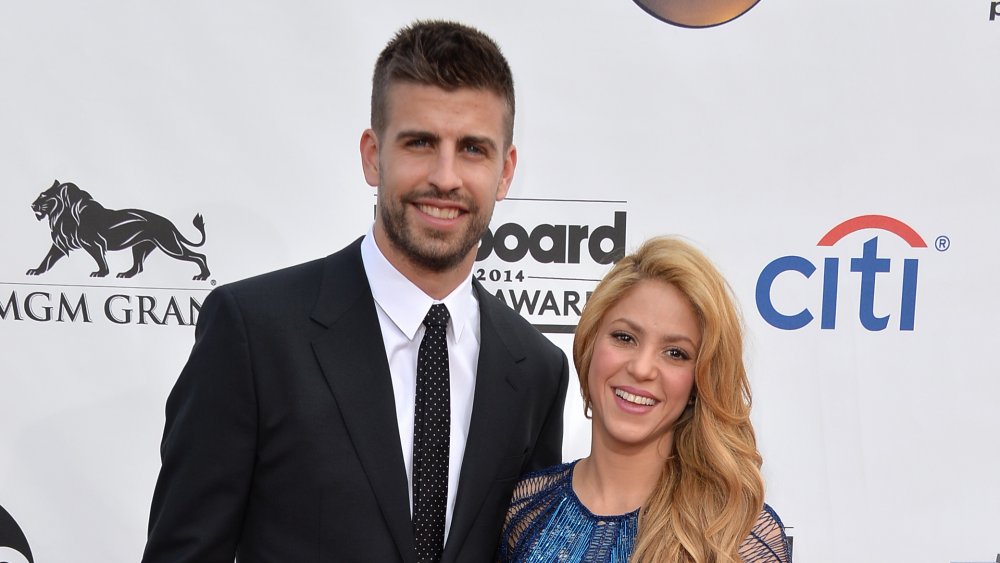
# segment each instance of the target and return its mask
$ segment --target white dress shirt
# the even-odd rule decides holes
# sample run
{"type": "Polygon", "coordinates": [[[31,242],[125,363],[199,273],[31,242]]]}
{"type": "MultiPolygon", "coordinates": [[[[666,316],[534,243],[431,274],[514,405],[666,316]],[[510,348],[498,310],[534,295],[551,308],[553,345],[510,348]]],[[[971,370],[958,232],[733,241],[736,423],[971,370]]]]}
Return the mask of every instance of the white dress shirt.
{"type": "Polygon", "coordinates": [[[450,436],[448,493],[445,528],[445,541],[450,529],[463,459],[471,420],[480,345],[480,311],[472,283],[472,273],[450,294],[440,301],[432,299],[401,274],[385,257],[375,243],[373,232],[369,230],[361,245],[362,260],[375,302],[392,382],[399,433],[409,490],[411,517],[413,512],[413,439],[416,381],[416,368],[419,346],[426,329],[422,323],[432,304],[444,303],[451,315],[447,329],[450,385],[450,436]]]}

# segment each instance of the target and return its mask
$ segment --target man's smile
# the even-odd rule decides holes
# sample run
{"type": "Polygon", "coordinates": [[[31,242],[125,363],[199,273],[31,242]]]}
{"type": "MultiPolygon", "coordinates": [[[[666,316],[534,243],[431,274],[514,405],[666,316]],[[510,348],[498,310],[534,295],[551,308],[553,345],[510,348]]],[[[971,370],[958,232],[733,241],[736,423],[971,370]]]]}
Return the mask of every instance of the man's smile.
{"type": "Polygon", "coordinates": [[[427,204],[416,204],[417,208],[422,212],[432,217],[440,219],[453,219],[459,216],[461,212],[459,209],[452,207],[438,207],[427,204]]]}

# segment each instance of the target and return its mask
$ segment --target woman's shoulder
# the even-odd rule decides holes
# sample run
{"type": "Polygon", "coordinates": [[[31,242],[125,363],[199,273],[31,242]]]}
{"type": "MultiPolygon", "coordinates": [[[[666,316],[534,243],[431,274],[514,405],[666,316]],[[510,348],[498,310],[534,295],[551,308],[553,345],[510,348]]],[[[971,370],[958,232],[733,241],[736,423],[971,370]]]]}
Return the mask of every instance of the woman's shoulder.
{"type": "Polygon", "coordinates": [[[504,524],[498,554],[498,561],[513,561],[518,547],[525,538],[530,536],[530,531],[537,522],[544,522],[549,515],[549,508],[557,504],[560,498],[566,494],[565,484],[569,483],[571,487],[572,471],[576,461],[546,468],[524,475],[515,486],[504,524]]]}
{"type": "Polygon", "coordinates": [[[561,476],[567,475],[580,460],[576,460],[555,465],[531,472],[528,473],[522,476],[520,480],[523,481],[539,477],[552,475],[561,476]]]}
{"type": "Polygon", "coordinates": [[[739,552],[742,559],[745,563],[791,563],[791,549],[781,519],[770,505],[765,504],[752,528],[750,533],[740,546],[739,552]]]}
{"type": "Polygon", "coordinates": [[[572,470],[577,461],[553,466],[525,474],[515,486],[512,496],[512,505],[519,502],[544,494],[557,488],[562,484],[571,479],[572,470]]]}

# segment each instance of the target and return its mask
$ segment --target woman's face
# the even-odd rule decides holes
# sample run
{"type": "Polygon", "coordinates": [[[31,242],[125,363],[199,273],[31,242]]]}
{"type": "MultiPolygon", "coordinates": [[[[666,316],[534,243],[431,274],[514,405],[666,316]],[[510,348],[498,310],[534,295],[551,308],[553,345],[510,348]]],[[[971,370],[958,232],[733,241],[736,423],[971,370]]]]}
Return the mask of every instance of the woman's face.
{"type": "Polygon", "coordinates": [[[593,446],[595,450],[602,447],[625,453],[652,448],[665,458],[672,453],[673,425],[686,407],[694,386],[695,362],[701,339],[700,325],[696,314],[686,297],[673,285],[654,280],[642,280],[603,316],[599,326],[590,365],[588,383],[593,413],[593,446]]]}

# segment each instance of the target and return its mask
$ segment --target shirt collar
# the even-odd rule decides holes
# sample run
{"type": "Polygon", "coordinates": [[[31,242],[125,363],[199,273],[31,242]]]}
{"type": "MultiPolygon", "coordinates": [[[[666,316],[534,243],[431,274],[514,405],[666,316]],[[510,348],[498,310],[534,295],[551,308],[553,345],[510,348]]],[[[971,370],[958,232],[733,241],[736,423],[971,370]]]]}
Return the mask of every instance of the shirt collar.
{"type": "Polygon", "coordinates": [[[428,296],[395,268],[385,257],[375,242],[373,230],[369,229],[361,244],[362,260],[374,300],[401,332],[412,341],[432,304],[444,303],[450,314],[449,328],[456,342],[460,341],[471,315],[470,309],[479,305],[472,287],[472,273],[448,295],[439,301],[428,296]]]}

